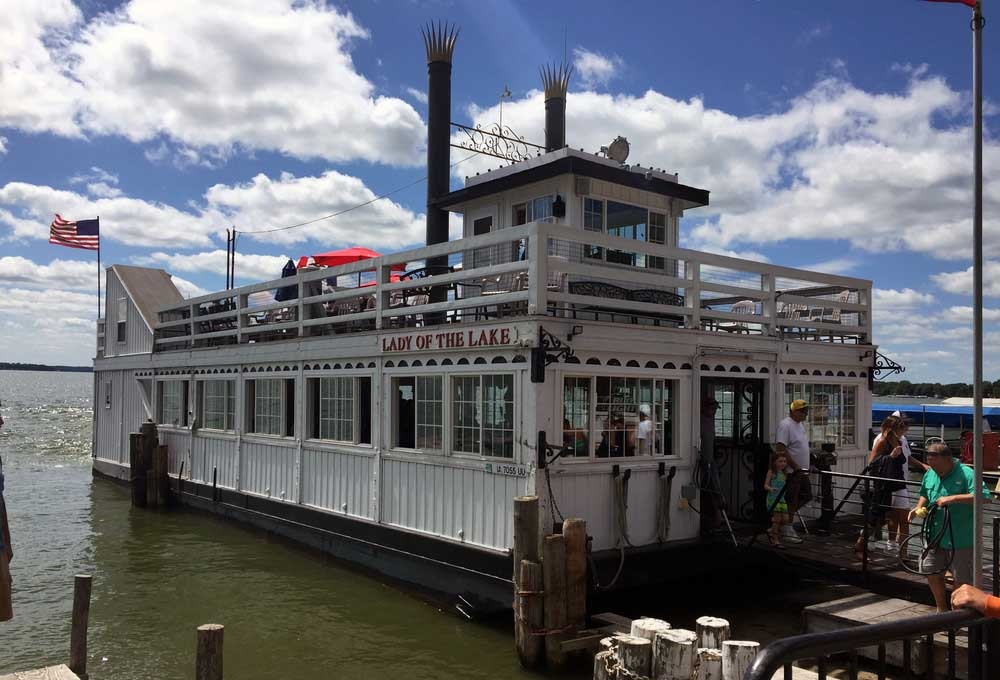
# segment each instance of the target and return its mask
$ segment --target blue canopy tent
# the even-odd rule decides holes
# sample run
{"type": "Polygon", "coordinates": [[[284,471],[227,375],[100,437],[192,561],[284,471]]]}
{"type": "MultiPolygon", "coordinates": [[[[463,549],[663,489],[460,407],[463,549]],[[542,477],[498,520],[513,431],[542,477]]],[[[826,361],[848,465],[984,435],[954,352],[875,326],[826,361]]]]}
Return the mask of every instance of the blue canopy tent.
{"type": "MultiPolygon", "coordinates": [[[[913,404],[872,403],[872,423],[878,423],[897,410],[909,417],[914,424],[924,424],[935,427],[942,426],[952,428],[971,429],[973,424],[973,405],[913,404]]],[[[994,430],[1000,429],[1000,408],[983,406],[983,415],[994,430]]]]}

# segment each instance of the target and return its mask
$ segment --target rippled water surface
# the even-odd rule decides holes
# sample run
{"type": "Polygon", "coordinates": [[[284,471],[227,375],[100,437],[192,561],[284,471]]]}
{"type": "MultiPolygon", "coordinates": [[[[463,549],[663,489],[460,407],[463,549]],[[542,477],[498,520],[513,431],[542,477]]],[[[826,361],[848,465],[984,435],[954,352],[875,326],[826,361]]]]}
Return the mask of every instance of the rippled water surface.
{"type": "Polygon", "coordinates": [[[0,625],[0,674],[67,661],[73,574],[94,574],[89,647],[89,675],[96,680],[193,678],[195,628],[209,622],[225,624],[225,676],[244,679],[317,678],[493,678],[530,677],[520,672],[509,632],[480,625],[471,625],[416,598],[310,553],[213,518],[188,512],[161,513],[131,509],[126,491],[108,482],[92,480],[90,469],[92,376],[88,373],[0,372],[0,394],[6,426],[0,430],[0,451],[7,479],[6,497],[13,536],[14,620],[0,625]]]}

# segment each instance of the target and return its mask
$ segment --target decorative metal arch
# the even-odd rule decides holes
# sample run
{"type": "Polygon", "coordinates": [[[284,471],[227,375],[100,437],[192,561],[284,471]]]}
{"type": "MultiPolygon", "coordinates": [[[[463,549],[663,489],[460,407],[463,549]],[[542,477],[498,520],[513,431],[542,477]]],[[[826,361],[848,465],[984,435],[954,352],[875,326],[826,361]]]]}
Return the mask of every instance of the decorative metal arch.
{"type": "Polygon", "coordinates": [[[875,379],[880,380],[892,374],[901,374],[905,371],[905,367],[886,356],[880,352],[876,350],[875,364],[872,370],[872,375],[875,379]]]}

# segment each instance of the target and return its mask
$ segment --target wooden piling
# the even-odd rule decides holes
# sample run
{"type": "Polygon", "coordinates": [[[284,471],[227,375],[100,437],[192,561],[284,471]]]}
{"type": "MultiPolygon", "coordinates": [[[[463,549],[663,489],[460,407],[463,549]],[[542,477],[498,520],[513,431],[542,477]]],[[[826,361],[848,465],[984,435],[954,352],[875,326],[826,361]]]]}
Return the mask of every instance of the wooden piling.
{"type": "Polygon", "coordinates": [[[725,619],[708,616],[704,616],[696,619],[696,630],[698,637],[698,648],[717,649],[722,650],[722,645],[730,636],[730,623],[725,619]]]}
{"type": "Polygon", "coordinates": [[[223,648],[224,626],[217,624],[206,624],[198,627],[197,636],[196,680],[223,680],[223,648]]]}
{"type": "Polygon", "coordinates": [[[545,537],[543,548],[544,613],[545,630],[551,631],[545,635],[546,660],[550,667],[559,668],[563,661],[560,643],[563,637],[563,629],[566,625],[566,563],[565,538],[558,534],[545,537]]]}
{"type": "Polygon", "coordinates": [[[697,655],[697,634],[693,631],[681,629],[658,631],[653,642],[652,665],[651,676],[652,680],[691,680],[695,674],[697,655]]]}
{"type": "Polygon", "coordinates": [[[516,593],[518,589],[520,574],[519,575],[521,560],[527,560],[533,562],[539,562],[539,547],[538,496],[522,496],[514,498],[513,514],[514,522],[513,568],[514,572],[513,577],[515,585],[515,605],[517,601],[516,593]]]}
{"type": "Polygon", "coordinates": [[[746,671],[752,663],[759,649],[759,643],[750,641],[735,641],[729,640],[722,643],[722,680],[742,680],[746,671]]]}
{"type": "Polygon", "coordinates": [[[616,658],[613,652],[605,650],[597,653],[594,659],[593,680],[615,680],[618,678],[616,658]]]}
{"type": "Polygon", "coordinates": [[[92,577],[88,575],[76,575],[74,579],[74,592],[70,641],[70,670],[82,679],[87,680],[87,643],[89,614],[92,584],[92,577]]]}
{"type": "Polygon", "coordinates": [[[566,588],[567,610],[567,625],[581,626],[585,625],[587,614],[587,533],[585,520],[574,518],[569,518],[563,521],[563,534],[565,538],[566,554],[566,588]]]}
{"type": "Polygon", "coordinates": [[[169,478],[168,474],[169,466],[169,457],[167,445],[160,445],[154,450],[153,469],[153,475],[155,482],[156,502],[159,507],[163,508],[167,507],[169,500],[169,478]]]}
{"type": "Polygon", "coordinates": [[[131,498],[133,507],[146,507],[146,474],[142,459],[143,447],[143,435],[139,433],[129,433],[129,447],[131,498]]]}
{"type": "Polygon", "coordinates": [[[700,648],[698,651],[698,658],[695,676],[695,680],[722,680],[722,652],[717,649],[700,648]]]}
{"type": "Polygon", "coordinates": [[[645,677],[650,676],[652,652],[652,643],[648,639],[630,635],[623,635],[618,637],[618,646],[617,655],[623,669],[636,675],[645,677]]]}
{"type": "Polygon", "coordinates": [[[633,621],[630,630],[630,634],[635,636],[642,637],[654,642],[656,634],[671,629],[670,624],[660,619],[647,617],[642,617],[633,621]]]}
{"type": "Polygon", "coordinates": [[[543,602],[543,574],[542,565],[538,562],[522,560],[520,564],[519,576],[520,588],[518,592],[516,611],[520,611],[520,615],[516,622],[517,651],[521,665],[527,669],[538,669],[542,663],[545,637],[539,634],[544,625],[543,602]]]}

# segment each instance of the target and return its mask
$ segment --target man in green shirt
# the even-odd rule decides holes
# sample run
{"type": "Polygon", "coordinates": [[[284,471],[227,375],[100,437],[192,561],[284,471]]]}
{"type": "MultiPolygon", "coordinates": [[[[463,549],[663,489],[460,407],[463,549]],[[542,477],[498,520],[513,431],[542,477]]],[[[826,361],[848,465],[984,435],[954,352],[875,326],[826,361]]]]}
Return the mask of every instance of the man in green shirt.
{"type": "MultiPolygon", "coordinates": [[[[950,513],[950,530],[945,531],[938,548],[930,552],[921,565],[921,570],[936,572],[928,575],[928,583],[933,595],[939,612],[947,611],[950,606],[943,573],[947,566],[948,550],[953,548],[953,556],[950,567],[956,589],[962,585],[972,583],[974,568],[982,568],[972,562],[972,547],[975,540],[973,514],[974,471],[952,456],[947,446],[943,444],[935,444],[927,449],[927,462],[930,468],[924,475],[916,508],[909,513],[909,521],[927,514],[921,509],[931,505],[948,508],[950,513]]],[[[942,522],[942,513],[937,513],[930,528],[932,535],[936,534],[942,522]]],[[[990,498],[989,492],[984,485],[982,492],[986,499],[990,498]]]]}

